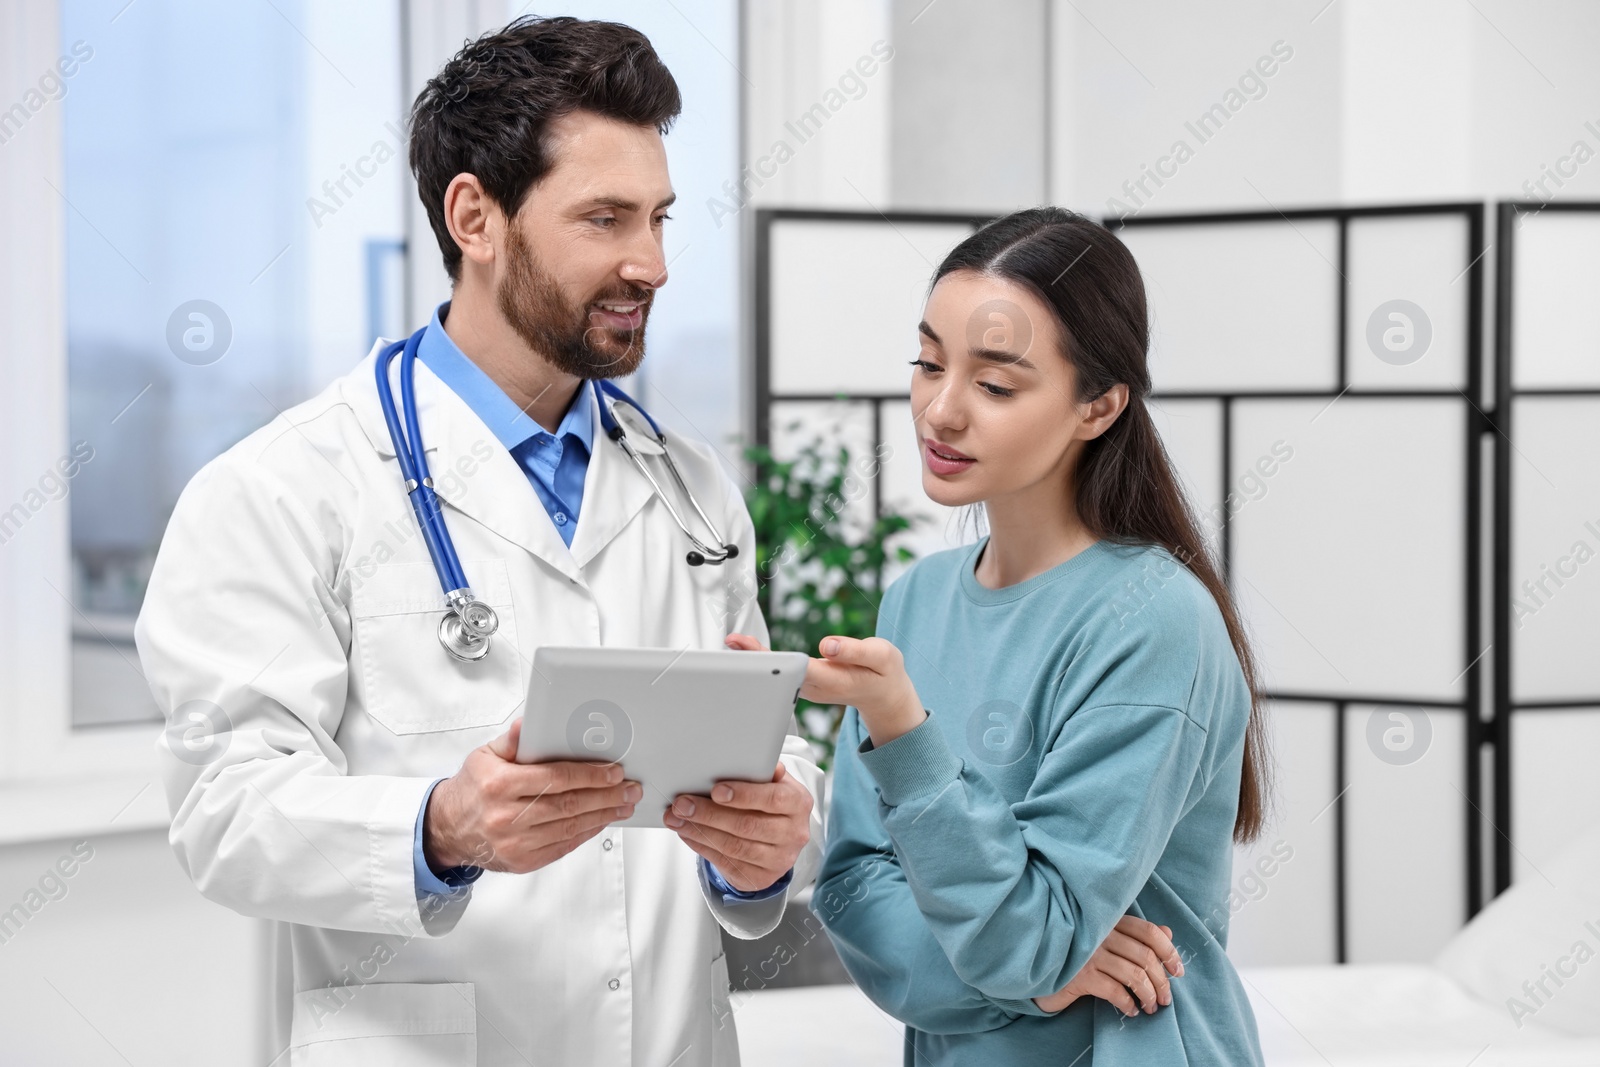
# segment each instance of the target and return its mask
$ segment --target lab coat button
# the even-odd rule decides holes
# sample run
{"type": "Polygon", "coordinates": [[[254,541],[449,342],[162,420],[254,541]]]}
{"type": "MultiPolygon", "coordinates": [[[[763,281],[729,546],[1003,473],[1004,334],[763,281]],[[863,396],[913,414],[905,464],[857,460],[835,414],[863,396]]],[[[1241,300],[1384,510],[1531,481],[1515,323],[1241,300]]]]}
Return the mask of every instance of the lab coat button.
{"type": "Polygon", "coordinates": [[[613,850],[613,841],[610,839],[605,839],[602,844],[602,848],[607,851],[613,850]]]}
{"type": "Polygon", "coordinates": [[[620,989],[620,980],[615,978],[614,978],[609,981],[608,986],[613,991],[620,989]]]}

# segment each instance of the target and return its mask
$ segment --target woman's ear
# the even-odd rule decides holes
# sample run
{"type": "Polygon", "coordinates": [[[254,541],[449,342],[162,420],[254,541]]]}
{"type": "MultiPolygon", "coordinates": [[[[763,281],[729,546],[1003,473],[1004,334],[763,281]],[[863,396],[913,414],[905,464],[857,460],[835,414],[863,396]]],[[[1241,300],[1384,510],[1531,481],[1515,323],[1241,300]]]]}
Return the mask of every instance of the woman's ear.
{"type": "Polygon", "coordinates": [[[1080,424],[1076,437],[1083,440],[1091,440],[1101,435],[1108,430],[1127,407],[1129,396],[1128,386],[1124,383],[1118,383],[1107,390],[1090,403],[1085,417],[1080,424]]]}

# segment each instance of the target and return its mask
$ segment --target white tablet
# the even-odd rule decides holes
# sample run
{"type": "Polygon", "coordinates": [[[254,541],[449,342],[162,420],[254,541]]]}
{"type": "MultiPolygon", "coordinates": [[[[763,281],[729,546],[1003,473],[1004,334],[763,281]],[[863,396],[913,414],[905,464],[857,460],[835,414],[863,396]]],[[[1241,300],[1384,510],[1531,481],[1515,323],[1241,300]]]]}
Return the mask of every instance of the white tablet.
{"type": "Polygon", "coordinates": [[[616,825],[663,828],[662,815],[679,794],[706,795],[721,780],[770,781],[791,723],[809,658],[800,652],[542,646],[536,649],[517,758],[522,763],[574,760],[622,764],[628,779],[641,782],[644,792],[633,816],[616,825]]]}

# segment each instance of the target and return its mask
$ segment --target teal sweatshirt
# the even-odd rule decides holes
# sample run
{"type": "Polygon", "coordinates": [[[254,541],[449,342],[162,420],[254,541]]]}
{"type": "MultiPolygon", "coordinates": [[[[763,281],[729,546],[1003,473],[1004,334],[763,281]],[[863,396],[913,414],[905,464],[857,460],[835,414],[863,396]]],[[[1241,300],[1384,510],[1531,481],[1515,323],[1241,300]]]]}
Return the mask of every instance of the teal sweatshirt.
{"type": "Polygon", "coordinates": [[[1231,852],[1250,696],[1220,613],[1204,585],[1163,549],[1098,543],[1028,581],[991,591],[973,573],[985,541],[923,559],[886,591],[876,632],[899,647],[929,719],[881,748],[873,748],[854,708],[847,710],[838,744],[825,861],[812,904],[856,983],[883,1009],[906,1023],[906,1065],[1261,1065],[1257,1025],[1240,980],[1226,955],[1231,852]],[[1083,967],[1120,918],[1128,912],[1170,927],[1187,972],[1173,982],[1173,1004],[1129,1019],[1108,1003],[1087,997],[1052,1015],[1031,1002],[1061,989],[1083,967]]]}

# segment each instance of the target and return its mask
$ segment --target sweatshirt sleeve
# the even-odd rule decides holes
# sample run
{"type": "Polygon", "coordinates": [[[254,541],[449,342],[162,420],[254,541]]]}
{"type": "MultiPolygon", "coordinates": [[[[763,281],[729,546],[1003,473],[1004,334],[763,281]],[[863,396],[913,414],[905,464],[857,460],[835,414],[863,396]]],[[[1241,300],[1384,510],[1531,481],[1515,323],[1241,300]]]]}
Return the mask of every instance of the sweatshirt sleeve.
{"type": "Polygon", "coordinates": [[[1086,964],[1149,879],[1186,804],[1204,749],[1204,732],[1180,710],[1162,706],[1108,705],[1076,712],[1045,759],[1027,800],[1012,807],[982,774],[967,768],[949,747],[934,718],[878,750],[867,747],[861,758],[881,790],[883,821],[917,904],[958,976],[991,997],[1018,1002],[1057,992],[1086,964]]]}
{"type": "Polygon", "coordinates": [[[855,709],[845,715],[836,751],[825,859],[811,907],[825,926],[849,974],[872,1001],[885,1011],[918,1030],[932,1034],[958,1034],[994,1030],[1014,1020],[1024,1009],[1019,1004],[1010,1011],[959,977],[913,891],[893,844],[883,830],[876,787],[857,753],[863,736],[855,709]]]}

